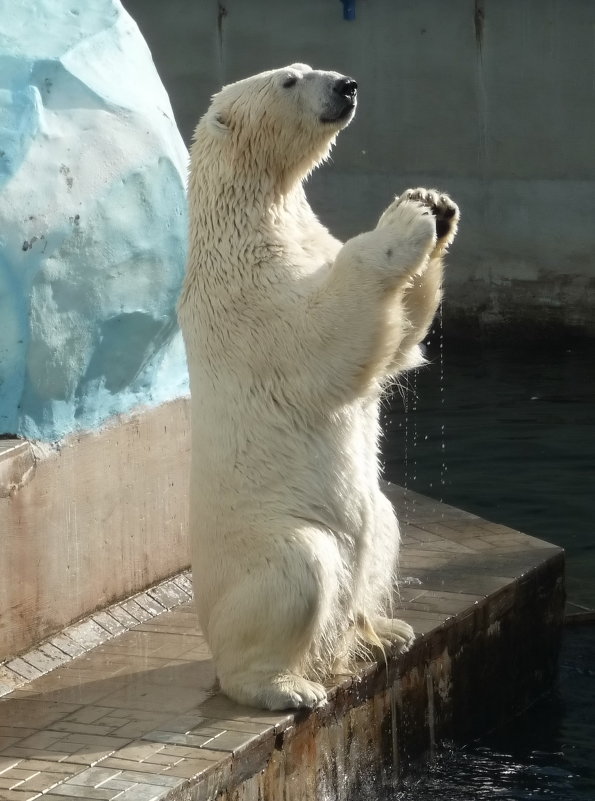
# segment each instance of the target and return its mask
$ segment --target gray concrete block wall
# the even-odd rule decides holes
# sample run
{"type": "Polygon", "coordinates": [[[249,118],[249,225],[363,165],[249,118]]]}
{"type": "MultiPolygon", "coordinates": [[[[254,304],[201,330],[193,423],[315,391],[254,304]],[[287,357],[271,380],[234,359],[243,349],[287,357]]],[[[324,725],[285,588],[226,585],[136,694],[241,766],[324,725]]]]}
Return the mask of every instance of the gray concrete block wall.
{"type": "Polygon", "coordinates": [[[522,332],[527,336],[570,330],[595,336],[595,2],[583,0],[356,0],[357,20],[344,22],[339,0],[220,0],[123,0],[148,40],[186,141],[219,85],[261,70],[298,61],[351,74],[360,84],[359,112],[354,122],[341,136],[331,162],[309,180],[309,195],[313,205],[333,232],[344,239],[372,225],[392,195],[411,185],[433,185],[449,191],[462,207],[463,217],[459,236],[449,260],[445,310],[451,332],[464,323],[475,329],[522,332]]]}

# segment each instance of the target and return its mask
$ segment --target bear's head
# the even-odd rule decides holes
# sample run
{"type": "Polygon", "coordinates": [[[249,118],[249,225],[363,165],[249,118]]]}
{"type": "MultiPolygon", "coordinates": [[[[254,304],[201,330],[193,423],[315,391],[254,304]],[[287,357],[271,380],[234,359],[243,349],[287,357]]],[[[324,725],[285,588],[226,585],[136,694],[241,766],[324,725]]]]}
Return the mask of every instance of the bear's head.
{"type": "Polygon", "coordinates": [[[206,158],[210,165],[216,159],[221,170],[234,172],[236,176],[267,175],[275,182],[300,179],[327,156],[338,132],[350,122],[355,113],[357,84],[354,80],[338,73],[315,70],[304,64],[294,64],[284,68],[264,72],[226,86],[212,98],[212,104],[196,128],[194,149],[198,158],[206,158]]]}

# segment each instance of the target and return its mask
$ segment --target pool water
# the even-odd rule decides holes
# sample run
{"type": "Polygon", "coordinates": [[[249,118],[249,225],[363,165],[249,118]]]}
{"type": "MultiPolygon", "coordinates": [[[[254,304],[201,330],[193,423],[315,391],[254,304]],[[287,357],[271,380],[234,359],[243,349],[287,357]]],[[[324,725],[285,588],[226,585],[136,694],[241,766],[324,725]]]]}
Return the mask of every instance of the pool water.
{"type": "MultiPolygon", "coordinates": [[[[595,608],[594,478],[595,474],[595,342],[546,343],[541,348],[520,342],[498,347],[477,344],[435,341],[427,348],[431,363],[408,377],[406,387],[394,392],[385,407],[383,455],[386,478],[479,515],[561,545],[567,551],[567,586],[569,602],[595,608]]],[[[388,796],[393,801],[480,801],[484,799],[551,799],[557,801],[595,801],[595,624],[566,628],[558,684],[553,693],[506,728],[465,747],[445,747],[422,775],[410,777],[388,796]]]]}

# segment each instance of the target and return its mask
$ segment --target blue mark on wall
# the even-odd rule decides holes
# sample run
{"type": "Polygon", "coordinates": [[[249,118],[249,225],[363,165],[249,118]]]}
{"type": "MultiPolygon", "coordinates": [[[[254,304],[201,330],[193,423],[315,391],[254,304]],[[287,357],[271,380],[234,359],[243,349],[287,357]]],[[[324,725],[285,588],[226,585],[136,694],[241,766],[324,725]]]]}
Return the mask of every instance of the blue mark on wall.
{"type": "Polygon", "coordinates": [[[343,7],[343,19],[350,21],[355,19],[356,17],[355,0],[341,0],[343,7]]]}

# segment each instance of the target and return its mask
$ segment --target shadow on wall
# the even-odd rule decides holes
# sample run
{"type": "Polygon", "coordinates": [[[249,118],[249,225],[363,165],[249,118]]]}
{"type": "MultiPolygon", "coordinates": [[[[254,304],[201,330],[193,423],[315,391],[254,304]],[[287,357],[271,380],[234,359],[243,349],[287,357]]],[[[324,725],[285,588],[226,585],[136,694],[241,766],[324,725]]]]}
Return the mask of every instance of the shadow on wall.
{"type": "Polygon", "coordinates": [[[176,128],[169,100],[152,63],[151,55],[135,24],[116,0],[91,0],[83,9],[65,0],[37,0],[20,8],[5,21],[1,50],[0,103],[4,144],[0,156],[0,231],[0,318],[0,432],[53,441],[73,431],[97,427],[113,415],[143,404],[155,404],[187,393],[187,377],[183,347],[176,323],[175,305],[184,272],[186,240],[185,186],[187,151],[176,128]],[[27,42],[22,41],[21,30],[28,30],[27,42]]]}

